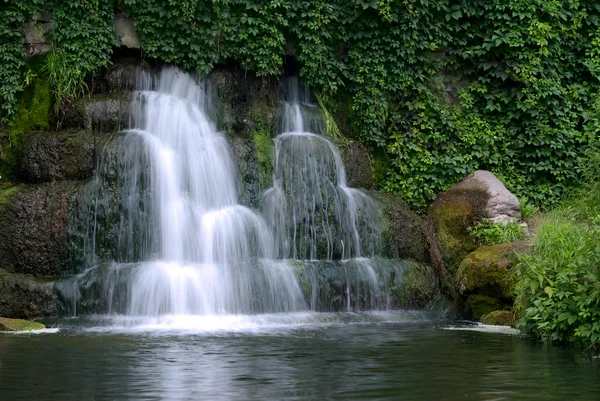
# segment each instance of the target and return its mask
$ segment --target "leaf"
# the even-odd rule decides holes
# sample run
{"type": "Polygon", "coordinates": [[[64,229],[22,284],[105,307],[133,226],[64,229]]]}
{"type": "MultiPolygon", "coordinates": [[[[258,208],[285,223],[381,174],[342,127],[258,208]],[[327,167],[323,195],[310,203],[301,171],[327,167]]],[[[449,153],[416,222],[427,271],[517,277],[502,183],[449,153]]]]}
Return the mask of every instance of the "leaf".
{"type": "Polygon", "coordinates": [[[570,317],[572,315],[568,312],[563,312],[558,317],[558,319],[559,321],[563,321],[570,317]]]}

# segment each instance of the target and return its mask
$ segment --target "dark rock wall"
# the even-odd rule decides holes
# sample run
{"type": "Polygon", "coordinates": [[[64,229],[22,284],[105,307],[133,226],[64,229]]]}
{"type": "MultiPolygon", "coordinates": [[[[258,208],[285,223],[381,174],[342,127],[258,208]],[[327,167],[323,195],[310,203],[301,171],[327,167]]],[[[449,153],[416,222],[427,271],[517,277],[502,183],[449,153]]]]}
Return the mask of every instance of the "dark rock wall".
{"type": "Polygon", "coordinates": [[[71,182],[61,182],[32,185],[21,185],[11,199],[4,204],[0,210],[0,260],[3,268],[10,272],[31,274],[38,276],[50,276],[68,274],[73,271],[68,263],[68,254],[67,215],[71,202],[72,186],[71,182]]]}
{"type": "Polygon", "coordinates": [[[86,131],[67,131],[54,133],[44,132],[32,133],[25,138],[21,146],[21,158],[20,167],[22,180],[29,183],[37,183],[87,179],[93,175],[94,163],[95,136],[86,131]]]}

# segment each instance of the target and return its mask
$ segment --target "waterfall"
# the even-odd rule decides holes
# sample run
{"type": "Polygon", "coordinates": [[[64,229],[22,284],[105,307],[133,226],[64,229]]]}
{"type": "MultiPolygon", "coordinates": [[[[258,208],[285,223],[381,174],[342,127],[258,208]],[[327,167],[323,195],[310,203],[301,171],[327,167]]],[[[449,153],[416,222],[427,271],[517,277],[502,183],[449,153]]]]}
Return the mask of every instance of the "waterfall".
{"type": "Polygon", "coordinates": [[[344,166],[338,148],[326,137],[305,130],[319,128],[324,124],[317,124],[313,121],[305,122],[302,107],[314,107],[309,104],[305,106],[301,103],[297,81],[292,79],[289,83],[289,101],[285,102],[285,111],[282,126],[283,132],[275,138],[275,169],[272,187],[263,195],[263,211],[273,230],[279,257],[297,259],[345,259],[376,255],[382,231],[377,206],[370,197],[361,191],[347,186],[344,166]]]}
{"type": "Polygon", "coordinates": [[[325,135],[319,109],[302,96],[295,81],[290,83],[279,135],[275,139],[273,186],[262,195],[261,214],[238,203],[238,174],[227,138],[219,132],[209,116],[213,113],[210,87],[189,74],[174,68],[165,68],[158,74],[140,73],[131,106],[130,129],[112,136],[103,147],[94,179],[82,190],[80,203],[86,206],[87,225],[83,231],[86,270],[61,284],[59,290],[71,305],[84,312],[114,313],[147,319],[170,315],[197,315],[254,314],[302,311],[379,309],[396,305],[404,296],[400,289],[410,264],[377,258],[382,229],[376,204],[365,192],[347,186],[345,171],[339,149],[325,135]]]}
{"type": "MultiPolygon", "coordinates": [[[[94,185],[97,199],[104,196],[102,188],[117,178],[121,185],[119,210],[120,226],[117,236],[117,263],[110,264],[111,275],[124,276],[109,283],[109,310],[120,304],[125,314],[152,316],[168,314],[201,314],[280,312],[303,309],[304,301],[293,271],[286,263],[274,260],[275,250],[272,234],[261,216],[238,203],[236,168],[226,138],[216,130],[215,125],[206,115],[211,102],[206,86],[190,75],[174,68],[166,68],[157,76],[141,72],[132,104],[131,126],[118,146],[123,150],[122,171],[110,175],[112,167],[100,166],[94,185]]],[[[97,219],[95,215],[93,232],[97,231],[97,219]]],[[[93,244],[100,242],[94,237],[93,244]]]]}

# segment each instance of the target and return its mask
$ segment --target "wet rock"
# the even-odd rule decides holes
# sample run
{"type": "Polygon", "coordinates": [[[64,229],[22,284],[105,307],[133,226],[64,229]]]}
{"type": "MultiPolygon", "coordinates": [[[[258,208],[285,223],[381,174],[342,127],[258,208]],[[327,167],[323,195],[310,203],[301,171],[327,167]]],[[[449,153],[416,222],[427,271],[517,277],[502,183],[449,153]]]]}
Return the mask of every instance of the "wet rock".
{"type": "Polygon", "coordinates": [[[12,191],[0,204],[0,260],[3,268],[10,272],[30,274],[37,276],[49,276],[65,274],[71,271],[68,261],[67,216],[71,198],[72,184],[68,182],[59,182],[35,185],[21,185],[16,188],[5,189],[1,192],[12,191]]]}
{"type": "Polygon", "coordinates": [[[280,88],[276,79],[258,78],[236,66],[225,66],[216,69],[207,76],[207,90],[214,93],[215,110],[212,116],[217,123],[218,129],[238,136],[245,136],[265,127],[273,127],[277,118],[278,100],[278,95],[280,88]]]}
{"type": "Polygon", "coordinates": [[[53,288],[54,284],[51,280],[37,279],[29,275],[10,273],[4,270],[0,269],[0,315],[9,318],[17,318],[24,319],[45,316],[49,316],[61,314],[63,310],[63,304],[59,299],[53,288]]]}
{"type": "Polygon", "coordinates": [[[258,166],[256,160],[256,151],[252,139],[237,137],[233,137],[230,142],[233,156],[239,172],[239,185],[240,203],[250,207],[258,207],[258,203],[260,194],[260,180],[258,166]]]}
{"type": "Polygon", "coordinates": [[[376,188],[369,154],[366,148],[360,142],[352,142],[342,147],[343,160],[346,171],[347,181],[347,185],[350,187],[371,190],[376,188]]]}
{"type": "Polygon", "coordinates": [[[513,320],[513,312],[506,310],[498,310],[491,312],[483,317],[481,321],[483,324],[492,325],[509,326],[513,320]]]}
{"type": "Polygon", "coordinates": [[[25,41],[26,51],[29,56],[33,56],[48,53],[51,48],[51,44],[48,38],[50,32],[53,28],[53,23],[50,21],[44,21],[32,19],[32,20],[24,25],[23,29],[25,36],[25,41]]]}
{"type": "Polygon", "coordinates": [[[40,330],[46,328],[42,323],[19,319],[13,319],[0,317],[0,331],[25,331],[40,330]]]}
{"type": "Polygon", "coordinates": [[[94,166],[94,159],[95,137],[89,131],[65,131],[63,132],[38,132],[29,134],[23,141],[21,148],[20,170],[22,179],[27,182],[34,183],[87,179],[91,178],[94,166]]]}

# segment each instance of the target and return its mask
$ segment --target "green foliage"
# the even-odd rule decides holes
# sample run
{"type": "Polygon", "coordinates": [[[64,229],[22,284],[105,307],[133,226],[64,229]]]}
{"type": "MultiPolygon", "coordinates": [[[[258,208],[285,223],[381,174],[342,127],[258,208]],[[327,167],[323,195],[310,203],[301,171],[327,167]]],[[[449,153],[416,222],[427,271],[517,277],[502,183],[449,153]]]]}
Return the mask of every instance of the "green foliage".
{"type": "Polygon", "coordinates": [[[61,110],[75,99],[87,92],[88,88],[85,82],[85,78],[109,62],[112,47],[116,45],[116,38],[113,27],[114,9],[114,0],[93,0],[91,1],[61,1],[53,4],[55,28],[53,32],[53,51],[48,55],[47,71],[55,100],[55,108],[57,112],[61,110]]]}
{"type": "Polygon", "coordinates": [[[524,198],[520,198],[520,206],[522,215],[522,219],[528,219],[534,216],[539,213],[539,207],[536,205],[531,203],[524,198]]]}
{"type": "Polygon", "coordinates": [[[521,256],[521,270],[522,278],[519,288],[518,301],[524,314],[518,325],[536,339],[544,341],[577,342],[586,345],[598,343],[600,336],[600,248],[598,244],[600,229],[580,226],[560,218],[554,218],[545,221],[536,239],[534,254],[521,256]]]}
{"type": "Polygon", "coordinates": [[[585,186],[577,191],[558,208],[547,215],[535,239],[533,255],[521,255],[521,282],[518,289],[517,303],[522,314],[519,326],[535,338],[544,341],[575,342],[584,345],[600,344],[600,216],[598,209],[600,199],[600,189],[596,162],[600,154],[589,149],[588,166],[583,169],[588,180],[585,186]],[[595,171],[595,175],[591,174],[590,169],[595,171]]]}
{"type": "Polygon", "coordinates": [[[12,115],[16,112],[18,105],[18,100],[17,95],[23,88],[23,81],[22,76],[25,63],[23,57],[22,47],[24,40],[23,25],[30,14],[37,10],[43,0],[34,0],[12,1],[2,0],[0,10],[0,64],[3,66],[0,69],[0,122],[5,123],[9,122],[12,115]]]}
{"type": "Polygon", "coordinates": [[[50,124],[51,96],[48,82],[43,77],[39,77],[32,70],[28,70],[29,83],[19,102],[18,108],[11,121],[8,127],[8,143],[4,142],[0,149],[0,157],[2,160],[0,167],[1,180],[8,180],[16,178],[17,173],[16,169],[19,147],[23,137],[28,132],[34,130],[49,130],[50,124]]]}
{"type": "Polygon", "coordinates": [[[440,191],[448,188],[476,169],[489,169],[502,178],[508,189],[537,206],[554,205],[563,193],[579,182],[579,161],[600,127],[600,5],[594,0],[567,1],[523,0],[434,0],[430,1],[348,0],[112,0],[30,0],[8,2],[0,17],[0,59],[6,67],[0,71],[2,117],[5,122],[15,113],[23,80],[22,35],[20,28],[34,10],[47,9],[54,12],[53,50],[48,65],[51,87],[59,109],[89,89],[84,82],[108,61],[113,44],[112,19],[116,7],[133,19],[144,54],[205,75],[217,64],[235,61],[259,76],[281,74],[285,55],[293,55],[299,63],[302,79],[321,96],[321,104],[348,104],[355,137],[369,146],[386,168],[377,173],[380,188],[403,195],[412,205],[422,209],[440,191]]]}
{"type": "Polygon", "coordinates": [[[475,238],[479,245],[493,245],[518,241],[523,239],[525,235],[524,228],[515,222],[499,223],[493,223],[488,221],[484,221],[479,223],[469,230],[471,236],[475,238]]]}

